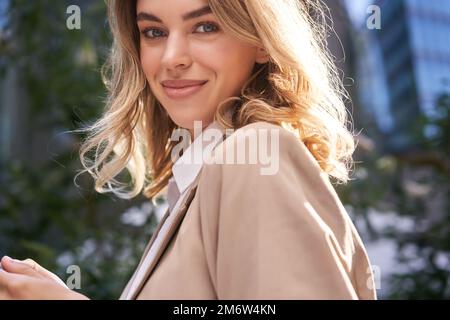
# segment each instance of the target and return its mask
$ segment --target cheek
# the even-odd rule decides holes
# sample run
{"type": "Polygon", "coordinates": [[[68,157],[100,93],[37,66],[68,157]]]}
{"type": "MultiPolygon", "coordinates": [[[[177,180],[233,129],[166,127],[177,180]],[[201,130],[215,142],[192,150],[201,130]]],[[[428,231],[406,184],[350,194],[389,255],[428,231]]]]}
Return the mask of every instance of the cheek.
{"type": "Polygon", "coordinates": [[[230,42],[218,45],[211,50],[198,51],[198,56],[201,57],[202,64],[213,71],[217,77],[217,81],[220,87],[221,95],[227,96],[238,95],[246,80],[250,77],[255,61],[255,49],[250,48],[238,43],[230,42]]]}
{"type": "Polygon", "coordinates": [[[147,80],[151,83],[154,78],[155,75],[158,67],[157,64],[159,60],[158,59],[153,52],[144,48],[141,48],[140,54],[141,66],[146,76],[147,80]]]}

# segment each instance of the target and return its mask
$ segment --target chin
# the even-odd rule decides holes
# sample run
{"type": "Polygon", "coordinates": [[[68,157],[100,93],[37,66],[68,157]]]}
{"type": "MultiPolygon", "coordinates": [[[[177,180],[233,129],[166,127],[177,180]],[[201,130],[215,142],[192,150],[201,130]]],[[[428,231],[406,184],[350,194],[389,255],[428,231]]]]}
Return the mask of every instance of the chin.
{"type": "Polygon", "coordinates": [[[176,122],[181,128],[187,129],[191,131],[200,129],[202,130],[208,126],[209,122],[206,122],[200,119],[197,119],[188,121],[184,119],[184,121],[176,122]],[[196,121],[202,121],[201,124],[197,124],[193,123],[196,121]]]}
{"type": "Polygon", "coordinates": [[[199,124],[195,125],[195,121],[201,121],[201,126],[203,128],[207,127],[213,120],[215,116],[206,116],[202,114],[193,113],[191,114],[186,110],[182,110],[179,115],[171,114],[171,118],[179,127],[191,130],[198,129],[200,126],[199,124]]]}

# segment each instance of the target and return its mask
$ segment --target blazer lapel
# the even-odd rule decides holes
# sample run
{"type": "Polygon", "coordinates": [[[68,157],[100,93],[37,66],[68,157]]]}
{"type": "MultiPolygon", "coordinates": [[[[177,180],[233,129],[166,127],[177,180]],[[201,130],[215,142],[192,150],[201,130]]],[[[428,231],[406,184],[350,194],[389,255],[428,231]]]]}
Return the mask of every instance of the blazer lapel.
{"type": "Polygon", "coordinates": [[[158,262],[162,254],[181,223],[195,195],[197,187],[197,181],[188,188],[188,189],[177,211],[169,214],[168,210],[158,226],[145,250],[140,263],[132,279],[121,297],[125,297],[128,299],[135,299],[158,262]]]}
{"type": "Polygon", "coordinates": [[[134,282],[135,278],[138,273],[138,271],[141,267],[147,255],[149,250],[156,238],[162,226],[169,215],[169,209],[167,209],[164,214],[157,226],[155,231],[154,231],[150,240],[147,244],[143,252],[142,256],[138,265],[132,277],[127,284],[120,297],[119,300],[125,299],[127,296],[132,283],[134,282]]]}
{"type": "MultiPolygon", "coordinates": [[[[199,174],[188,189],[181,203],[176,212],[170,214],[168,209],[161,220],[145,249],[138,266],[135,272],[123,291],[119,299],[135,299],[158,262],[160,258],[182,221],[194,197],[198,183],[200,174],[199,174]],[[165,226],[161,234],[160,233],[163,226],[165,226]],[[150,253],[152,256],[147,258],[150,253]]],[[[223,128],[219,126],[223,133],[221,142],[227,139],[227,135],[223,128]]],[[[228,112],[226,116],[230,117],[232,113],[228,112]]]]}

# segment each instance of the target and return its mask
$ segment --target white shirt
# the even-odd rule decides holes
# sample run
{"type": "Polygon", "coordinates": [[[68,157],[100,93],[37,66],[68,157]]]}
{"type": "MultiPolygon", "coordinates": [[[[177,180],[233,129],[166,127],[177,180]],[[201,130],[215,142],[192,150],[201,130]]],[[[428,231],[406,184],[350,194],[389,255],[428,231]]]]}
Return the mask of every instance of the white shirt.
{"type": "Polygon", "coordinates": [[[213,122],[203,130],[203,132],[197,137],[194,140],[179,159],[175,162],[172,168],[173,177],[170,179],[175,181],[180,195],[172,211],[175,212],[186,195],[187,191],[198,176],[203,166],[205,157],[210,156],[212,149],[223,139],[209,139],[208,135],[210,130],[219,129],[219,125],[217,122],[213,122]]]}

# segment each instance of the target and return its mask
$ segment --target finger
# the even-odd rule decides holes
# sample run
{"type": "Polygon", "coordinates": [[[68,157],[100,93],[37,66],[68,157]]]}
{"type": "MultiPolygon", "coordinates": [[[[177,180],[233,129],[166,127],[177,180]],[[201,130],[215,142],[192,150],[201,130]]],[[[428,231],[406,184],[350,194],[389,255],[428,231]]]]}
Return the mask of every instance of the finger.
{"type": "Polygon", "coordinates": [[[66,288],[68,288],[67,286],[58,276],[46,269],[41,266],[32,259],[19,260],[10,258],[5,255],[6,264],[5,269],[10,272],[26,274],[26,275],[38,277],[52,280],[66,288]],[[8,262],[8,258],[11,260],[8,262]]]}
{"type": "Polygon", "coordinates": [[[0,271],[0,292],[1,292],[5,291],[6,287],[8,282],[7,283],[8,277],[7,279],[6,271],[3,271],[5,270],[1,268],[0,271]]]}
{"type": "Polygon", "coordinates": [[[3,269],[1,269],[0,272],[0,292],[3,294],[6,290],[8,286],[10,278],[7,272],[3,269]]]}
{"type": "Polygon", "coordinates": [[[13,287],[14,283],[18,281],[22,276],[17,274],[9,273],[3,269],[1,269],[0,272],[0,300],[9,300],[14,299],[11,294],[11,288],[13,287]]]}
{"type": "Polygon", "coordinates": [[[37,272],[42,275],[46,276],[46,274],[42,272],[45,270],[45,269],[38,264],[38,263],[33,260],[29,258],[28,258],[24,260],[20,260],[14,259],[14,261],[16,261],[27,264],[28,265],[37,272]]]}
{"type": "Polygon", "coordinates": [[[43,278],[45,277],[41,274],[35,269],[34,269],[30,263],[26,263],[15,259],[13,259],[7,256],[5,256],[1,259],[1,263],[4,270],[10,273],[22,274],[34,277],[43,278]]]}
{"type": "Polygon", "coordinates": [[[28,258],[29,259],[22,260],[18,260],[20,261],[27,264],[31,267],[35,269],[39,274],[48,279],[52,280],[65,287],[68,288],[66,284],[55,274],[39,265],[38,263],[33,260],[28,258]]]}

